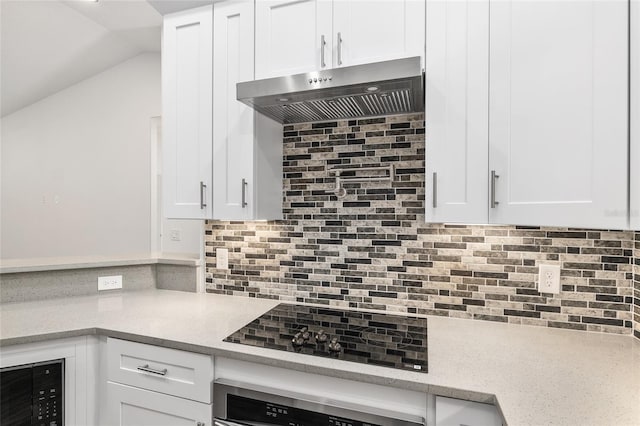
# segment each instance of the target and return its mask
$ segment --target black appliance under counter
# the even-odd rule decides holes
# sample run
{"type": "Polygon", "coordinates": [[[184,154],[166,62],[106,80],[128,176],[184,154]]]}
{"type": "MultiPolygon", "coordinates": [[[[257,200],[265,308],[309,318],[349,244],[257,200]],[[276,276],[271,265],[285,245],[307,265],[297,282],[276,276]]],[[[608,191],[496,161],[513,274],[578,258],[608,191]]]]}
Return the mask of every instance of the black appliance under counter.
{"type": "Polygon", "coordinates": [[[427,319],[423,318],[390,314],[336,309],[324,307],[290,304],[280,304],[224,339],[228,342],[341,360],[427,373],[428,369],[427,354],[427,319]]]}

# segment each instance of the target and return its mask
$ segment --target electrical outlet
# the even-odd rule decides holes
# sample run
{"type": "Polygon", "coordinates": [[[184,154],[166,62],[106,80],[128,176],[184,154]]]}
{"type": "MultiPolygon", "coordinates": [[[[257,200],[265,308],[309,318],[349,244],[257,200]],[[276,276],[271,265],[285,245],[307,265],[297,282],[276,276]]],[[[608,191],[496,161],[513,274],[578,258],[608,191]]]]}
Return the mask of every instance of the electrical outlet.
{"type": "Polygon", "coordinates": [[[539,265],[538,292],[545,293],[560,294],[560,265],[539,265]]]}
{"type": "Polygon", "coordinates": [[[173,241],[181,241],[181,233],[180,229],[173,229],[171,230],[170,231],[170,240],[173,241]]]}
{"type": "Polygon", "coordinates": [[[217,248],[216,251],[216,268],[219,269],[228,269],[228,249],[224,248],[217,248]]]}
{"type": "Polygon", "coordinates": [[[112,276],[98,277],[98,291],[108,290],[121,289],[122,287],[122,276],[121,275],[117,276],[112,276]]]}

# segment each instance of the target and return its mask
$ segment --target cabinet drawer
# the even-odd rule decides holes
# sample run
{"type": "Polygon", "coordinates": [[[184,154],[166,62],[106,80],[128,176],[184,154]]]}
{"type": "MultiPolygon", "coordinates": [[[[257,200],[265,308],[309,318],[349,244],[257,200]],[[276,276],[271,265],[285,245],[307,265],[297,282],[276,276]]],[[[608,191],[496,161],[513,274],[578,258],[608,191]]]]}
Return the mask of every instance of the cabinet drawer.
{"type": "Polygon", "coordinates": [[[146,389],[210,404],[212,400],[213,365],[212,357],[205,355],[115,339],[107,338],[107,380],[146,389]]]}
{"type": "Polygon", "coordinates": [[[105,412],[106,424],[116,426],[158,426],[162,425],[181,426],[212,426],[212,404],[206,404],[127,386],[111,382],[107,382],[107,402],[105,412]]]}

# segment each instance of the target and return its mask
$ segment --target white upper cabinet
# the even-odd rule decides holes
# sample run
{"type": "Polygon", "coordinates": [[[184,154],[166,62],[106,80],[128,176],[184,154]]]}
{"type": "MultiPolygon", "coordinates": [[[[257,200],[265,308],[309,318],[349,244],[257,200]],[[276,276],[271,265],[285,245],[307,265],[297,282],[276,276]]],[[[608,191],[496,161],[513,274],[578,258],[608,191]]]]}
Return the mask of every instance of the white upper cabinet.
{"type": "Polygon", "coordinates": [[[426,217],[430,222],[492,223],[626,229],[628,214],[628,3],[624,1],[543,1],[510,0],[454,2],[427,0],[426,107],[427,196],[426,217]]]}
{"type": "Polygon", "coordinates": [[[488,223],[487,201],[488,197],[488,182],[486,175],[488,160],[488,76],[489,46],[488,42],[489,4],[485,1],[468,0],[464,1],[427,1],[426,74],[426,181],[426,218],[431,222],[488,223]]]}
{"type": "Polygon", "coordinates": [[[233,0],[165,16],[164,26],[163,67],[164,138],[163,145],[164,202],[165,214],[169,218],[241,220],[276,219],[282,218],[282,126],[259,115],[236,99],[236,82],[254,80],[254,2],[250,0],[233,0]]]}
{"type": "Polygon", "coordinates": [[[622,229],[627,227],[628,95],[628,1],[507,1],[491,1],[490,30],[489,131],[490,170],[496,172],[495,191],[491,196],[498,204],[490,210],[490,222],[495,223],[589,227],[622,229]]]}
{"type": "Polygon", "coordinates": [[[214,4],[214,60],[213,83],[214,102],[213,107],[213,172],[214,176],[213,197],[213,218],[235,220],[278,219],[282,217],[282,126],[262,116],[249,107],[238,101],[236,97],[236,83],[254,79],[254,4],[252,0],[233,0],[214,4]]]}
{"type": "Polygon", "coordinates": [[[255,22],[256,40],[256,79],[262,79],[271,77],[301,73],[330,67],[331,59],[331,38],[332,34],[331,15],[332,5],[331,0],[258,0],[256,4],[256,18],[255,22]]]}
{"type": "Polygon", "coordinates": [[[214,104],[213,144],[214,174],[213,203],[214,217],[242,219],[251,219],[252,204],[247,201],[253,191],[253,185],[249,186],[253,181],[253,169],[252,158],[246,154],[253,152],[253,137],[254,133],[253,110],[236,99],[236,82],[253,80],[254,58],[254,18],[253,1],[244,1],[219,3],[214,5],[214,72],[213,76],[214,104]]]}
{"type": "Polygon", "coordinates": [[[424,56],[425,0],[270,0],[256,2],[256,79],[273,77],[412,56],[424,56]]]}
{"type": "Polygon", "coordinates": [[[212,6],[201,7],[164,16],[163,33],[162,79],[163,127],[163,201],[164,213],[167,217],[178,218],[211,218],[211,203],[207,193],[211,189],[212,171],[212,24],[212,6]]]}
{"type": "Polygon", "coordinates": [[[348,66],[413,56],[424,56],[425,42],[425,0],[334,0],[333,5],[333,67],[348,66]]]}
{"type": "Polygon", "coordinates": [[[631,229],[640,230],[640,0],[632,0],[630,7],[631,14],[630,25],[631,60],[630,73],[630,89],[631,96],[630,113],[631,121],[630,125],[631,159],[630,163],[631,167],[630,174],[631,179],[630,196],[630,224],[631,229]]]}

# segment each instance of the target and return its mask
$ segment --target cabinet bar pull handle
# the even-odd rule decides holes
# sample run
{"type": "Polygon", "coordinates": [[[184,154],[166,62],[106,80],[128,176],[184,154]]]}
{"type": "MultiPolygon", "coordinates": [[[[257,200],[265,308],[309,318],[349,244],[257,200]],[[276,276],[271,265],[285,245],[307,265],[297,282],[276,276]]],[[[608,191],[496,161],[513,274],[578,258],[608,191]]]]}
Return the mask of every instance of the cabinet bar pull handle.
{"type": "Polygon", "coordinates": [[[137,367],[137,370],[162,376],[165,376],[167,373],[167,369],[158,370],[156,369],[150,368],[148,364],[145,364],[145,365],[137,367]]]}
{"type": "Polygon", "coordinates": [[[205,198],[205,194],[206,184],[203,184],[205,183],[201,181],[200,184],[200,208],[203,209],[206,207],[205,198]]]}
{"type": "Polygon", "coordinates": [[[500,176],[496,174],[495,170],[491,170],[490,188],[491,194],[490,199],[491,197],[490,204],[491,208],[496,208],[496,207],[499,203],[496,199],[496,190],[495,185],[496,181],[499,177],[500,176]]]}
{"type": "Polygon", "coordinates": [[[433,179],[432,177],[433,183],[432,181],[433,187],[433,195],[432,206],[433,208],[437,208],[437,172],[433,172],[433,179]]]}
{"type": "Polygon", "coordinates": [[[242,181],[242,201],[241,205],[243,209],[244,208],[247,206],[246,197],[246,188],[248,184],[245,178],[243,178],[242,181]]]}
{"type": "Polygon", "coordinates": [[[325,44],[326,46],[325,36],[323,35],[321,35],[321,66],[323,69],[326,65],[325,60],[325,44]]]}
{"type": "Polygon", "coordinates": [[[338,65],[342,65],[342,41],[341,32],[338,32],[337,35],[337,46],[338,48],[337,53],[338,65]]]}

